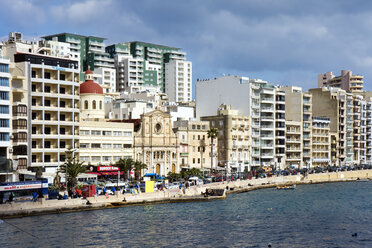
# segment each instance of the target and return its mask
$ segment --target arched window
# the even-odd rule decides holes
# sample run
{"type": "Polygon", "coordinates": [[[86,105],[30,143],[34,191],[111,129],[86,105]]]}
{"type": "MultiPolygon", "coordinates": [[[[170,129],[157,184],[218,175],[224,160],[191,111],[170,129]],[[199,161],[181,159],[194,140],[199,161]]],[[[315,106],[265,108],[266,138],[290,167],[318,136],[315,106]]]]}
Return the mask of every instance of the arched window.
{"type": "Polygon", "coordinates": [[[86,99],[84,102],[84,109],[88,109],[88,101],[86,99]]]}
{"type": "Polygon", "coordinates": [[[97,101],[93,100],[92,109],[96,109],[96,102],[97,101]]]}
{"type": "Polygon", "coordinates": [[[160,175],[161,168],[160,164],[157,164],[156,167],[156,173],[160,175]]]}
{"type": "Polygon", "coordinates": [[[102,111],[102,101],[100,101],[100,108],[102,111]]]}

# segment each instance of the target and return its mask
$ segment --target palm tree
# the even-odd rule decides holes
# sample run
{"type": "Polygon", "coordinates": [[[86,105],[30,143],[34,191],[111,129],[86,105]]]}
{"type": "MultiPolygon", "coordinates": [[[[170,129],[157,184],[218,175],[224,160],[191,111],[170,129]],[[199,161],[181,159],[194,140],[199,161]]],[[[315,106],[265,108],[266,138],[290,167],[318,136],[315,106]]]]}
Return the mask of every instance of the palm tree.
{"type": "Polygon", "coordinates": [[[210,138],[211,138],[211,168],[213,169],[214,165],[213,167],[213,156],[214,158],[213,148],[214,144],[213,143],[214,139],[216,139],[218,135],[218,129],[216,128],[210,128],[207,132],[207,137],[210,138]]]}
{"type": "Polygon", "coordinates": [[[64,164],[60,166],[59,171],[65,174],[65,176],[67,184],[67,188],[70,190],[76,186],[77,182],[77,178],[80,173],[84,173],[86,170],[86,165],[84,165],[84,162],[79,162],[73,154],[72,150],[70,149],[66,151],[66,159],[64,164]]]}
{"type": "Polygon", "coordinates": [[[129,178],[129,172],[133,169],[134,163],[133,159],[131,158],[121,158],[120,160],[115,163],[115,165],[119,167],[122,172],[123,170],[124,174],[124,179],[126,176],[128,180],[129,178]]]}
{"type": "Polygon", "coordinates": [[[138,174],[140,178],[141,175],[141,171],[142,169],[146,169],[149,167],[146,164],[140,161],[135,161],[133,167],[134,165],[135,173],[135,178],[137,178],[138,174]]]}

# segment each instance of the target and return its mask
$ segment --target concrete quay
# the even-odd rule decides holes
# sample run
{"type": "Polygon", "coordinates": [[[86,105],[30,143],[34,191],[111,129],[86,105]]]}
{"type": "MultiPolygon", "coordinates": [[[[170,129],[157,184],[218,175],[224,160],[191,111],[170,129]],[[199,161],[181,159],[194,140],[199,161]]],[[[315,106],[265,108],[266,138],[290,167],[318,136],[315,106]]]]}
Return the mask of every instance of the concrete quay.
{"type": "Polygon", "coordinates": [[[297,175],[272,177],[256,179],[219,182],[179,189],[174,189],[149,193],[140,193],[135,195],[129,194],[122,194],[118,192],[114,195],[89,197],[85,199],[81,198],[62,200],[54,200],[40,199],[36,202],[7,203],[0,205],[0,218],[13,218],[37,215],[62,213],[67,212],[81,211],[137,205],[160,203],[184,202],[223,199],[226,197],[204,197],[203,195],[207,189],[226,189],[226,194],[247,192],[253,190],[292,184],[306,184],[336,182],[351,181],[367,179],[372,179],[372,170],[360,170],[358,171],[348,171],[327,173],[309,174],[307,176],[297,175]]]}

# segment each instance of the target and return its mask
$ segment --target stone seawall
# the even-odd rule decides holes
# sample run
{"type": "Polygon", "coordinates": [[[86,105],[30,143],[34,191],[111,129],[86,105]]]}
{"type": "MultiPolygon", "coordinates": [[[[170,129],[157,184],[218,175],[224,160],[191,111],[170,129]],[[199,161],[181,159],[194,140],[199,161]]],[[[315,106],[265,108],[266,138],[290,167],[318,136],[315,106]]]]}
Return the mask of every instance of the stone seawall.
{"type": "MultiPolygon", "coordinates": [[[[202,198],[202,194],[206,192],[206,189],[227,189],[226,193],[240,193],[263,188],[274,187],[282,185],[295,184],[304,184],[319,183],[334,182],[351,181],[359,179],[372,179],[372,170],[361,170],[359,171],[351,171],[327,173],[311,174],[305,176],[297,175],[263,178],[257,179],[220,182],[180,189],[176,189],[161,191],[150,193],[140,193],[135,195],[129,194],[121,194],[117,191],[115,195],[109,197],[101,196],[90,197],[86,199],[81,198],[64,200],[51,200],[41,199],[36,202],[8,203],[0,205],[0,218],[7,218],[67,212],[99,209],[141,204],[149,204],[158,203],[206,200],[210,198],[202,198]]],[[[212,199],[219,199],[225,197],[217,197],[212,199]]]]}

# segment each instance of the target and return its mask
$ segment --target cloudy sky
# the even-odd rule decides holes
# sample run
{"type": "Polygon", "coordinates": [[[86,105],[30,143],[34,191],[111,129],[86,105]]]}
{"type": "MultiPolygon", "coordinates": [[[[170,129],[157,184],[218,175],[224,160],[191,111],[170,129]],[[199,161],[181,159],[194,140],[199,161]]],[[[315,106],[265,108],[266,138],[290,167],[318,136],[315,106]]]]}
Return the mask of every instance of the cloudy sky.
{"type": "Polygon", "coordinates": [[[0,35],[3,41],[10,31],[22,32],[26,37],[36,37],[63,32],[98,36],[107,38],[106,45],[137,40],[182,48],[187,54],[187,59],[193,62],[193,79],[218,77],[224,74],[231,74],[253,78],[260,78],[276,84],[301,86],[306,90],[317,86],[317,74],[332,71],[339,75],[341,69],[352,70],[354,74],[365,75],[365,90],[372,90],[372,1],[352,0],[318,1],[302,0],[151,0],[5,0],[0,0],[0,35]]]}

